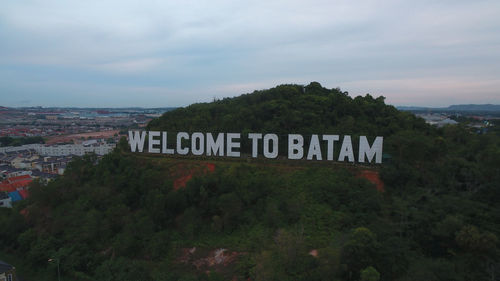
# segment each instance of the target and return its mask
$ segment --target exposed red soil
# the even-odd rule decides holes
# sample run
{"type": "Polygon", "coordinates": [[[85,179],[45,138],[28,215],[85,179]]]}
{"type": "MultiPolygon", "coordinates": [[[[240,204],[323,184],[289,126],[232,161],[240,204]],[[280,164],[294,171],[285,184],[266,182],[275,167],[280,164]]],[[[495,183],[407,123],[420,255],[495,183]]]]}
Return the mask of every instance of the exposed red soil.
{"type": "Polygon", "coordinates": [[[29,212],[27,208],[22,209],[19,213],[25,218],[26,220],[29,214],[29,212]]]}
{"type": "Polygon", "coordinates": [[[197,270],[203,271],[210,272],[211,270],[220,271],[224,268],[233,264],[241,256],[246,254],[243,253],[232,251],[222,248],[216,249],[211,251],[205,255],[199,252],[203,252],[195,247],[192,248],[185,248],[181,249],[182,254],[178,261],[181,263],[194,265],[197,270]]]}
{"type": "Polygon", "coordinates": [[[183,164],[179,165],[173,175],[176,179],[174,180],[173,185],[174,189],[177,190],[186,186],[187,182],[193,178],[193,176],[202,175],[209,173],[215,172],[215,164],[211,163],[201,163],[196,165],[192,165],[189,167],[183,164]]]}
{"type": "Polygon", "coordinates": [[[111,130],[109,131],[103,131],[84,133],[67,135],[57,136],[48,137],[46,141],[46,144],[67,143],[70,142],[81,142],[82,138],[86,139],[88,138],[92,138],[107,139],[112,137],[116,134],[119,134],[119,130],[111,130]]]}
{"type": "Polygon", "coordinates": [[[380,178],[378,171],[370,170],[362,170],[358,175],[358,176],[366,179],[375,185],[377,190],[380,192],[384,192],[385,191],[384,186],[384,184],[380,178]]]}
{"type": "Polygon", "coordinates": [[[314,249],[310,251],[309,254],[310,255],[316,258],[318,257],[318,250],[316,249],[314,249]]]}

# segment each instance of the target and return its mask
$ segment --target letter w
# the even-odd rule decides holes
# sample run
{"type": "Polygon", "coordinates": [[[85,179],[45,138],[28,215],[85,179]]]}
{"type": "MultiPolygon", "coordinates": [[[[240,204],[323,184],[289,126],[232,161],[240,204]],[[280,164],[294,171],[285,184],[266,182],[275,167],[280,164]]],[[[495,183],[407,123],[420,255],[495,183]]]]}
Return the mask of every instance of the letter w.
{"type": "Polygon", "coordinates": [[[145,130],[141,132],[137,131],[129,131],[129,143],[131,148],[131,152],[136,152],[137,149],[139,152],[143,152],[144,145],[146,134],[145,130]]]}

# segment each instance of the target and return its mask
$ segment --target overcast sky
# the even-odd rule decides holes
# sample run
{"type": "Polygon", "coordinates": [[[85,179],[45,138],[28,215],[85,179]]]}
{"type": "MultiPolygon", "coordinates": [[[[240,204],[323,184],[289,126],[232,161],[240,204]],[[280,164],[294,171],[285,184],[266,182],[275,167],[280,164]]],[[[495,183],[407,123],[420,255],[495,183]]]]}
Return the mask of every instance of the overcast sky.
{"type": "Polygon", "coordinates": [[[108,107],[137,106],[148,107],[183,106],[229,96],[234,96],[286,83],[305,84],[315,80],[328,88],[338,87],[354,96],[369,93],[375,96],[384,95],[387,103],[397,105],[442,106],[467,103],[500,103],[500,0],[402,1],[302,1],[258,1],[182,0],[104,1],[2,0],[0,11],[0,106],[97,106],[108,107]]]}

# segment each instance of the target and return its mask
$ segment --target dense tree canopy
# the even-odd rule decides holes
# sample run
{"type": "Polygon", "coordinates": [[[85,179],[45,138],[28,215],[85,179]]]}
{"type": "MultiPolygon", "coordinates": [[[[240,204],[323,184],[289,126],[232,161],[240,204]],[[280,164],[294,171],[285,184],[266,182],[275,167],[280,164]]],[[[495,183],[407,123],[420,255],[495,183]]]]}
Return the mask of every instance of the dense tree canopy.
{"type": "Polygon", "coordinates": [[[44,143],[44,141],[42,137],[13,137],[3,136],[5,137],[0,137],[0,146],[18,146],[28,144],[40,143],[44,143]]]}
{"type": "Polygon", "coordinates": [[[239,132],[243,130],[262,132],[272,132],[280,134],[287,134],[293,132],[304,134],[319,133],[332,133],[378,135],[390,135],[398,131],[417,128],[421,129],[425,128],[425,123],[411,114],[399,111],[392,106],[384,105],[384,97],[373,98],[369,93],[364,97],[351,98],[348,94],[337,89],[324,89],[317,81],[306,86],[296,85],[283,85],[267,90],[257,91],[234,98],[227,98],[209,103],[194,104],[187,107],[168,112],[161,117],[148,123],[149,128],[171,131],[194,131],[201,130],[213,132],[239,132]]]}
{"type": "Polygon", "coordinates": [[[37,183],[32,186],[30,200],[16,204],[15,209],[0,209],[2,254],[24,260],[17,268],[29,268],[28,272],[41,280],[53,278],[56,271],[47,258],[60,258],[64,280],[309,280],[498,280],[500,265],[498,238],[500,234],[500,137],[495,133],[478,135],[459,125],[439,129],[428,126],[422,120],[384,104],[383,99],[369,96],[352,98],[337,89],[327,90],[316,82],[306,86],[286,85],[237,97],[175,110],[150,123],[150,128],[169,130],[240,131],[318,133],[339,133],[385,135],[384,150],[389,156],[382,165],[369,168],[380,174],[386,191],[380,192],[359,174],[365,167],[349,165],[308,163],[227,161],[219,159],[179,159],[129,153],[123,139],[115,151],[98,161],[93,155],[80,158],[71,163],[64,176],[44,186],[37,183]],[[238,253],[238,259],[222,268],[183,262],[183,256],[193,247],[206,251],[223,248],[238,253]],[[198,171],[184,188],[175,185],[185,171],[198,171]],[[201,170],[208,161],[216,166],[214,173],[201,170]]]}

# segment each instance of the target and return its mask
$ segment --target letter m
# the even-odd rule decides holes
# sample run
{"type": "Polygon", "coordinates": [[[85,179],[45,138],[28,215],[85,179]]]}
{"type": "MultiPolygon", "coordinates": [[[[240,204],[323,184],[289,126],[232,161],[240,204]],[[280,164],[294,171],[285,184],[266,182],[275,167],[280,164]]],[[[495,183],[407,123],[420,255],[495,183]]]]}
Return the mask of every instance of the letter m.
{"type": "Polygon", "coordinates": [[[138,132],[140,131],[129,131],[129,143],[131,148],[131,152],[136,152],[137,149],[140,153],[141,152],[143,151],[146,134],[146,131],[138,132]]]}
{"type": "Polygon", "coordinates": [[[365,159],[365,154],[369,162],[372,162],[374,156],[376,155],[375,162],[378,163],[382,163],[383,138],[384,137],[378,136],[376,137],[371,147],[370,147],[367,139],[366,136],[360,136],[358,162],[363,163],[365,159]]]}

